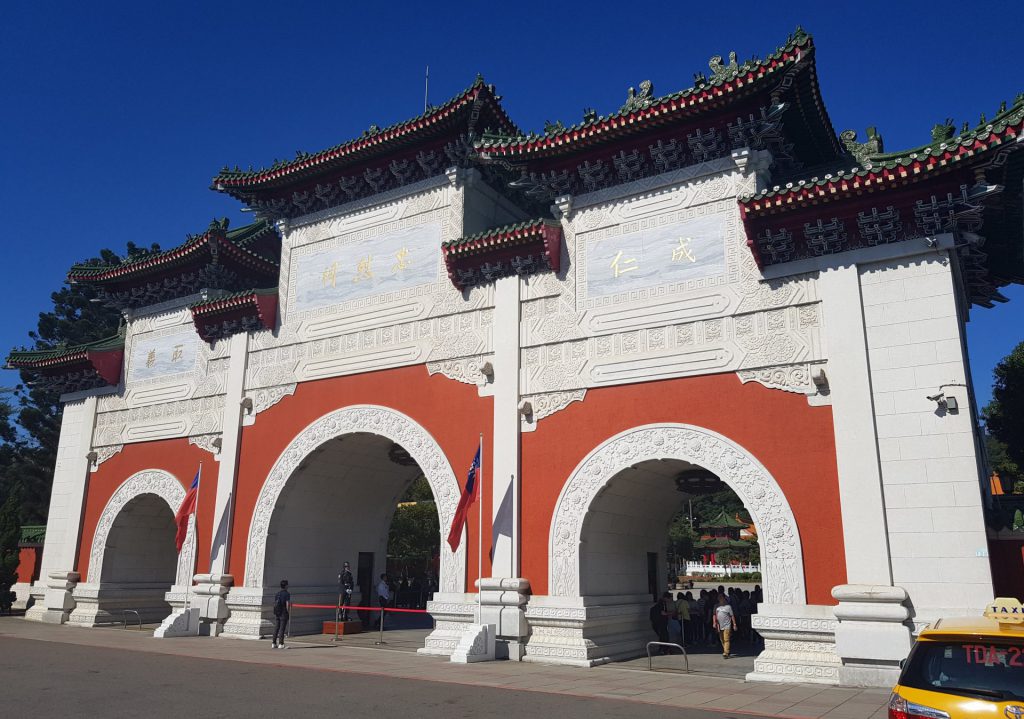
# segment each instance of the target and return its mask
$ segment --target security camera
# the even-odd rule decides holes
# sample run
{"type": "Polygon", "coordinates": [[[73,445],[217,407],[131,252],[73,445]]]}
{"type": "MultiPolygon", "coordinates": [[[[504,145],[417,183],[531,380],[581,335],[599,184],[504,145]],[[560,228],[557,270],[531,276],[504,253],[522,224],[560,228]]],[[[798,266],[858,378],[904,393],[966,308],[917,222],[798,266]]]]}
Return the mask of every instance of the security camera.
{"type": "Polygon", "coordinates": [[[933,395],[927,396],[927,399],[931,401],[938,402],[942,400],[945,394],[940,392],[940,393],[933,395]]]}

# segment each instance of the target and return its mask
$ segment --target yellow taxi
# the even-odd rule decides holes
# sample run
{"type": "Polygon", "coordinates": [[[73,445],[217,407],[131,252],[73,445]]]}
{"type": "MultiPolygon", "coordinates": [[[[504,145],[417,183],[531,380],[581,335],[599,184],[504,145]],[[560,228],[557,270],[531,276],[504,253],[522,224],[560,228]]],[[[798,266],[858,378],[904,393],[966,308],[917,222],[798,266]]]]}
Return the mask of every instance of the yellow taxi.
{"type": "Polygon", "coordinates": [[[993,601],[981,617],[942,619],[922,631],[904,664],[898,684],[893,688],[888,707],[888,719],[958,719],[962,717],[997,719],[1024,719],[1024,606],[1016,599],[999,598],[993,601]]]}

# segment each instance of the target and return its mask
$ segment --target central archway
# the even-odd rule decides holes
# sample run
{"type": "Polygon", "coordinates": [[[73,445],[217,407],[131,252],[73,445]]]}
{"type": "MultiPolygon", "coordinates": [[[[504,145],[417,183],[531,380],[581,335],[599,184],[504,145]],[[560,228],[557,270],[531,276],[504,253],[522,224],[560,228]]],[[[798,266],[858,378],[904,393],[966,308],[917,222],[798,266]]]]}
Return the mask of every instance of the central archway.
{"type": "Polygon", "coordinates": [[[772,604],[805,604],[806,596],[802,549],[795,517],[778,483],[751,453],[725,437],[708,429],[682,424],[657,424],[633,428],[614,436],[592,451],[573,471],[562,490],[555,508],[549,539],[549,590],[552,597],[579,597],[581,588],[581,550],[585,521],[598,496],[618,474],[641,463],[657,460],[677,460],[709,470],[734,490],[750,513],[759,533],[766,602],[772,604]]]}
{"type": "MultiPolygon", "coordinates": [[[[330,440],[347,435],[376,435],[400,446],[416,463],[429,484],[434,497],[441,528],[450,526],[458,503],[460,488],[454,473],[439,445],[423,427],[409,417],[393,409],[370,405],[357,405],[334,411],[316,420],[296,436],[282,453],[268,475],[257,500],[248,536],[245,587],[255,589],[264,587],[267,562],[267,551],[274,511],[289,480],[310,456],[330,440]]],[[[463,540],[456,552],[452,552],[445,541],[441,543],[440,571],[439,584],[441,592],[461,593],[465,591],[466,544],[463,540]]]]}

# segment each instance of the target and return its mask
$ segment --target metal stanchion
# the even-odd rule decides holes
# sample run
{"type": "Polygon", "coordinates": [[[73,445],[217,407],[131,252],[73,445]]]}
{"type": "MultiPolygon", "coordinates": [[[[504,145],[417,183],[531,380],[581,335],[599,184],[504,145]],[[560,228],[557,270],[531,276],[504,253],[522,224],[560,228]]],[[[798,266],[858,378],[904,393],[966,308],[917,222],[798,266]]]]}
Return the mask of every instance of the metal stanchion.
{"type": "Polygon", "coordinates": [[[379,635],[379,640],[375,642],[375,645],[383,645],[387,643],[383,639],[384,624],[386,607],[382,606],[380,608],[379,635]]]}

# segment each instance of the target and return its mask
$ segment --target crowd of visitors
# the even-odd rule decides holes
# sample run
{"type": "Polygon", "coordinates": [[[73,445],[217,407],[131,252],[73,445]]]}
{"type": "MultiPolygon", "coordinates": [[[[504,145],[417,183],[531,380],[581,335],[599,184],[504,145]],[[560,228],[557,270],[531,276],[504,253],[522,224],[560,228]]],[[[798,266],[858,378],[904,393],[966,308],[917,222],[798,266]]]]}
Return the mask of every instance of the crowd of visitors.
{"type": "MultiPolygon", "coordinates": [[[[651,625],[660,642],[671,643],[693,648],[703,648],[717,645],[721,647],[724,659],[731,657],[732,639],[745,641],[755,649],[763,641],[752,627],[751,616],[757,612],[757,605],[763,601],[761,586],[757,584],[753,591],[720,585],[715,589],[701,589],[695,599],[692,591],[678,592],[674,597],[669,590],[650,608],[651,625]]],[[[669,648],[662,648],[662,653],[668,653],[669,648]]]]}

